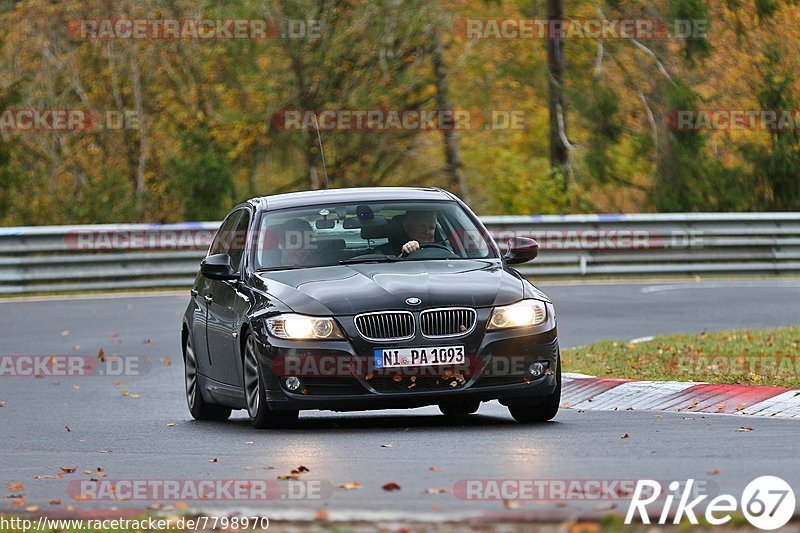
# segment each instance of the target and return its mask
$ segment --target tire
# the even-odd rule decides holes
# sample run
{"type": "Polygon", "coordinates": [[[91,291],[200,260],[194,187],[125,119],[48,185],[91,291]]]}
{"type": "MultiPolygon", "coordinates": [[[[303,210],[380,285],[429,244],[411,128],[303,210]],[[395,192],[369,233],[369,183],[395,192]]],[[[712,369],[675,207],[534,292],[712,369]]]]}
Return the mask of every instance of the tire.
{"type": "Polygon", "coordinates": [[[456,417],[463,416],[467,416],[475,413],[479,409],[480,401],[474,400],[462,400],[457,402],[452,402],[442,403],[438,405],[440,411],[443,415],[456,417]]]}
{"type": "Polygon", "coordinates": [[[188,333],[184,348],[185,378],[185,387],[187,403],[190,413],[195,420],[208,421],[223,421],[228,419],[231,414],[231,409],[223,406],[210,403],[205,400],[200,390],[197,375],[197,364],[196,353],[193,347],[192,334],[188,333]]]}
{"type": "Polygon", "coordinates": [[[561,364],[559,359],[559,363],[557,368],[556,377],[557,384],[554,392],[547,396],[509,405],[509,410],[512,417],[519,423],[529,424],[534,423],[542,423],[552,420],[556,415],[560,407],[562,383],[561,376],[561,364]]]}
{"type": "Polygon", "coordinates": [[[244,346],[245,350],[243,363],[243,384],[248,413],[252,424],[256,429],[278,428],[291,425],[296,421],[300,412],[296,410],[276,411],[269,408],[266,401],[266,392],[263,366],[259,357],[255,337],[248,332],[244,346]]]}

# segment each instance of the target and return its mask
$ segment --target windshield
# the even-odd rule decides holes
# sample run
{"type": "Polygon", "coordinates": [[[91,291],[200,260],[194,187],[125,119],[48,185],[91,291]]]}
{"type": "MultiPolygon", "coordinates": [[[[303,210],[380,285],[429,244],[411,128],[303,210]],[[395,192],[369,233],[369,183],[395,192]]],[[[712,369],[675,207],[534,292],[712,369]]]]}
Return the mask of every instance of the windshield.
{"type": "Polygon", "coordinates": [[[415,202],[383,201],[301,207],[263,213],[255,240],[255,265],[258,270],[292,267],[326,266],[351,263],[384,261],[481,259],[497,257],[488,235],[478,227],[460,205],[454,202],[415,202]],[[413,243],[403,251],[407,243],[413,243]]]}

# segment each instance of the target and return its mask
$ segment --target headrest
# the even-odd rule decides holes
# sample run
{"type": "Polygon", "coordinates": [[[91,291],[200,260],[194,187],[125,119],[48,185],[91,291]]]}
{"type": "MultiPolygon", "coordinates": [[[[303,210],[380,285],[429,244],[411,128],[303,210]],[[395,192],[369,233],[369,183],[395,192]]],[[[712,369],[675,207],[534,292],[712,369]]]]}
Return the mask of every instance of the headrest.
{"type": "Polygon", "coordinates": [[[345,239],[325,239],[325,240],[312,241],[312,246],[316,246],[319,250],[328,251],[337,250],[341,250],[346,248],[346,243],[345,239]]]}
{"type": "Polygon", "coordinates": [[[402,227],[403,219],[405,215],[397,215],[384,224],[365,225],[361,229],[360,235],[362,239],[379,239],[388,238],[389,240],[400,239],[403,237],[404,231],[402,227]]]}

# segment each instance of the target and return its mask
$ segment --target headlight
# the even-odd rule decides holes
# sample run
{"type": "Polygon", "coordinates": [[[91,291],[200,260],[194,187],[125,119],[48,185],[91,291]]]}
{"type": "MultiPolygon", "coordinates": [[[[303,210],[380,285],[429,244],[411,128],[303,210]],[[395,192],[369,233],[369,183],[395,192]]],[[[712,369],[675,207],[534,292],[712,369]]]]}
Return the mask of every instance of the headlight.
{"type": "Polygon", "coordinates": [[[287,339],[313,340],[336,339],[344,338],[342,334],[334,320],[330,318],[322,318],[312,317],[295,314],[285,314],[271,318],[267,320],[267,326],[270,333],[277,337],[287,339]]]}
{"type": "Polygon", "coordinates": [[[493,310],[487,329],[492,330],[513,328],[539,325],[545,322],[547,317],[545,303],[537,300],[525,300],[512,305],[499,307],[493,310]]]}

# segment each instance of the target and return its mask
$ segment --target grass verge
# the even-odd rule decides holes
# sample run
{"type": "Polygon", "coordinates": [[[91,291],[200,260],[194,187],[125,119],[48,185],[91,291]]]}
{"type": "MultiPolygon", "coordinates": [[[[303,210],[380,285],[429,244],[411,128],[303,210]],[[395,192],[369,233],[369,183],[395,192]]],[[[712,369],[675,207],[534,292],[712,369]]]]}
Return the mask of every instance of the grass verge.
{"type": "Polygon", "coordinates": [[[651,340],[634,344],[621,341],[606,341],[562,351],[564,371],[607,377],[661,381],[696,381],[716,383],[779,386],[790,388],[800,388],[800,327],[791,327],[757,330],[730,330],[693,335],[681,334],[655,337],[651,340]]]}

